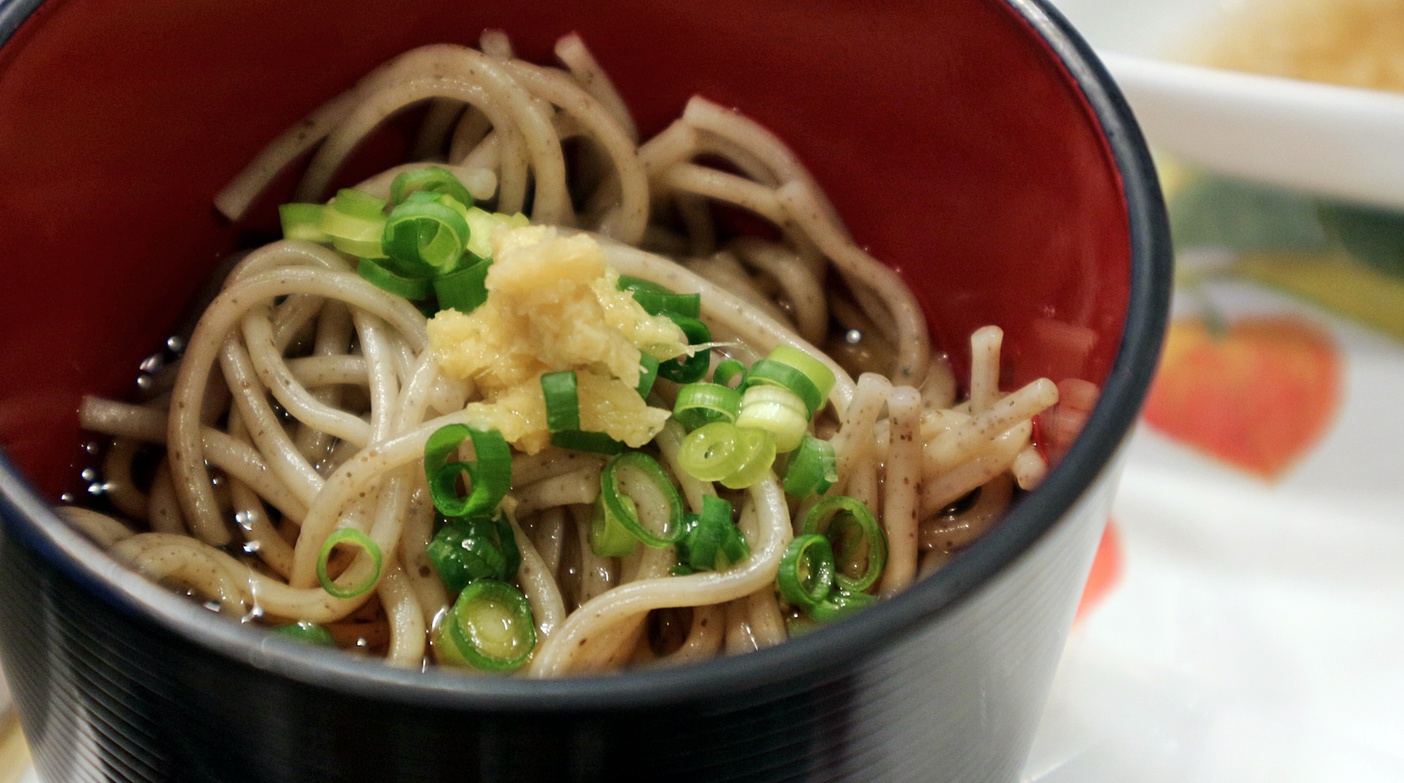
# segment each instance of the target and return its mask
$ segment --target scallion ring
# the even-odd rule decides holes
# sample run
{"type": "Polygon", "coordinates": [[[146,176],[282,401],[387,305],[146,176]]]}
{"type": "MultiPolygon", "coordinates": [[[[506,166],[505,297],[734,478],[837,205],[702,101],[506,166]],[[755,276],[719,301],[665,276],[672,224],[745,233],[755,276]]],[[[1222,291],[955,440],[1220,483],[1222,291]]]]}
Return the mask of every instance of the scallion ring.
{"type": "Polygon", "coordinates": [[[649,546],[658,547],[673,545],[683,533],[682,504],[676,489],[667,473],[657,461],[642,452],[627,452],[611,459],[602,472],[599,502],[603,505],[605,513],[612,516],[634,536],[649,546]],[[640,512],[646,509],[650,512],[646,516],[640,512]]]}
{"type": "Polygon", "coordinates": [[[734,388],[732,381],[743,382],[747,367],[741,362],[733,358],[728,358],[719,362],[713,373],[713,383],[734,388]]]}
{"type": "Polygon", "coordinates": [[[491,261],[479,260],[455,271],[434,277],[432,283],[440,309],[453,309],[465,314],[473,312],[488,298],[485,280],[491,261]]]}
{"type": "Polygon", "coordinates": [[[413,301],[423,300],[431,287],[428,279],[402,276],[387,268],[376,259],[360,258],[357,271],[360,276],[388,293],[413,301]]]}
{"type": "Polygon", "coordinates": [[[555,447],[576,451],[609,455],[620,454],[624,449],[624,445],[604,432],[573,430],[565,430],[551,434],[551,442],[555,447]]]}
{"type": "Polygon", "coordinates": [[[837,463],[835,450],[831,442],[819,439],[806,433],[799,446],[789,458],[784,481],[784,489],[786,493],[798,498],[805,498],[815,494],[822,494],[837,481],[837,463]]]}
{"type": "Polygon", "coordinates": [[[808,611],[827,598],[834,589],[835,567],[831,545],[825,536],[814,534],[804,534],[793,539],[787,547],[782,557],[777,575],[777,585],[782,595],[789,604],[808,611]]]}
{"type": "Polygon", "coordinates": [[[802,529],[802,533],[823,535],[828,539],[835,553],[837,568],[835,580],[840,589],[855,593],[863,592],[876,583],[885,568],[887,559],[887,542],[885,534],[868,508],[862,502],[848,496],[832,496],[821,501],[813,507],[805,519],[802,529]],[[858,575],[849,575],[844,569],[866,551],[866,565],[858,575]]]}
{"type": "MultiPolygon", "coordinates": [[[[704,377],[710,365],[710,348],[697,348],[689,355],[661,363],[658,372],[659,377],[679,383],[689,383],[697,381],[704,377]]],[[[699,319],[683,316],[670,315],[671,320],[681,329],[687,338],[690,346],[704,345],[711,341],[711,332],[709,327],[699,319]]]]}
{"type": "Polygon", "coordinates": [[[810,610],[810,616],[815,620],[821,622],[830,622],[847,616],[876,602],[877,598],[871,594],[837,589],[832,592],[810,610]]]}
{"type": "Polygon", "coordinates": [[[577,377],[575,372],[566,370],[541,374],[539,381],[545,402],[548,431],[552,433],[580,429],[577,377]]]}
{"type": "Polygon", "coordinates": [[[383,565],[381,548],[368,536],[356,528],[338,528],[327,537],[319,552],[316,567],[316,573],[319,583],[326,592],[336,598],[356,598],[371,590],[378,583],[383,565]],[[344,586],[333,580],[328,571],[328,562],[335,549],[342,545],[354,546],[362,550],[370,557],[372,568],[365,578],[351,586],[344,586]]]}
{"type": "Polygon", "coordinates": [[[776,451],[789,453],[799,445],[807,430],[809,422],[804,403],[798,395],[786,388],[767,385],[748,386],[742,396],[740,410],[736,420],[737,427],[764,430],[774,437],[776,451]]]}
{"type": "Polygon", "coordinates": [[[492,514],[510,487],[511,469],[511,453],[503,437],[497,430],[481,430],[462,424],[451,424],[437,430],[427,439],[425,447],[425,470],[433,503],[440,513],[448,517],[492,514]],[[465,439],[471,440],[475,456],[472,462],[449,461],[465,439]],[[467,496],[460,496],[458,489],[459,475],[467,473],[471,484],[467,496]]]}
{"type": "Polygon", "coordinates": [[[462,214],[449,206],[432,201],[416,200],[396,205],[386,219],[382,236],[383,249],[397,270],[406,275],[429,275],[446,272],[453,269],[463,255],[469,236],[469,227],[462,214]]]}
{"type": "Polygon", "coordinates": [[[789,391],[801,401],[807,419],[825,403],[825,398],[805,373],[787,364],[766,359],[754,363],[747,372],[741,386],[744,391],[759,386],[778,387],[789,391]]]}
{"type": "Polygon", "coordinates": [[[740,410],[742,395],[736,390],[720,384],[703,382],[696,382],[679,387],[673,411],[673,417],[689,431],[715,421],[734,422],[740,410]]]}
{"type": "Polygon", "coordinates": [[[660,362],[658,358],[647,353],[641,352],[640,357],[640,377],[636,390],[641,398],[647,399],[657,379],[660,362]]]}
{"type": "Polygon", "coordinates": [[[323,213],[326,205],[311,203],[288,203],[279,206],[279,215],[284,239],[301,240],[320,243],[328,243],[331,239],[322,229],[323,213]]]}
{"type": "Polygon", "coordinates": [[[441,620],[440,641],[447,641],[450,662],[461,663],[481,671],[502,672],[517,670],[528,660],[536,645],[536,628],[530,605],[522,593],[506,582],[493,579],[479,579],[468,585],[460,594],[449,611],[441,620]]]}
{"type": "Polygon", "coordinates": [[[390,203],[399,204],[405,201],[412,192],[423,191],[446,195],[456,200],[465,208],[473,207],[473,199],[464,185],[451,172],[436,166],[428,166],[422,168],[403,171],[392,180],[390,191],[390,203]]]}

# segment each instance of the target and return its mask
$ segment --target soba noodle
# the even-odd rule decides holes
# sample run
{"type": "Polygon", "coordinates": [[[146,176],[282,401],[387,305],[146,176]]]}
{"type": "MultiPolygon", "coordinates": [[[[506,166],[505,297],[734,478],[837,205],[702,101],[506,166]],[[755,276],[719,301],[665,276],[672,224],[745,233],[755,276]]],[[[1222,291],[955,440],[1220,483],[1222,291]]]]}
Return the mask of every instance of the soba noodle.
{"type": "MultiPolygon", "coordinates": [[[[812,177],[780,139],[743,116],[697,96],[676,122],[643,144],[620,96],[578,37],[569,35],[556,46],[562,69],[515,60],[504,34],[485,32],[480,50],[443,44],[412,50],[385,64],[272,142],[215,200],[237,223],[281,171],[307,155],[296,198],[310,203],[325,199],[349,155],[387,119],[427,102],[412,161],[366,180],[358,188],[385,198],[396,175],[433,165],[455,175],[475,200],[505,215],[524,210],[534,224],[559,227],[555,236],[596,238],[612,271],[698,295],[714,353],[750,364],[785,345],[816,356],[836,379],[807,431],[832,445],[837,479],[822,496],[855,498],[876,514],[891,552],[873,592],[886,596],[905,588],[994,523],[1017,485],[1030,489],[1047,467],[1031,442],[1032,418],[1057,401],[1057,387],[1044,379],[1007,394],[999,389],[1000,330],[991,326],[973,335],[969,400],[957,403],[949,365],[930,345],[921,308],[897,275],[856,246],[812,177]],[[730,236],[716,222],[715,204],[751,212],[774,225],[776,237],[730,236]]],[[[338,645],[382,656],[390,665],[417,668],[445,657],[435,634],[455,600],[428,551],[439,523],[423,465],[430,436],[448,425],[474,424],[481,379],[448,373],[433,348],[425,314],[357,273],[355,257],[309,241],[283,240],[252,250],[234,265],[171,365],[144,376],[139,402],[85,399],[81,425],[112,439],[102,464],[111,514],[66,507],[66,519],[120,559],[234,617],[272,624],[321,623],[338,645]],[[343,571],[335,583],[365,581],[372,588],[355,595],[329,593],[318,571],[343,571]],[[360,549],[329,545],[346,530],[359,533],[360,549]]],[[[776,645],[807,620],[776,588],[781,562],[820,497],[787,495],[777,468],[739,491],[693,477],[679,462],[687,428],[670,419],[642,450],[656,457],[692,513],[720,496],[731,499],[746,555],[715,570],[680,571],[676,546],[640,546],[624,557],[597,554],[590,531],[609,456],[551,446],[513,450],[509,493],[500,507],[521,566],[508,580],[529,605],[536,636],[525,675],[545,677],[679,663],[776,645]]],[[[874,544],[835,553],[839,572],[858,570],[874,544]]],[[[680,385],[659,380],[650,401],[670,410],[680,385]]]]}

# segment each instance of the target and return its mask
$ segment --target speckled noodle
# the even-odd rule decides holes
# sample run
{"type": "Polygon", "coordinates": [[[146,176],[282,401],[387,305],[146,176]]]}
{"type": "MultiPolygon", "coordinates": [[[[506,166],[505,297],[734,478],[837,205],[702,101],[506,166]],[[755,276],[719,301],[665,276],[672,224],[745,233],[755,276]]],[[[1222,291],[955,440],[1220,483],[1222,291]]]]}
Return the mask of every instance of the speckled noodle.
{"type": "MultiPolygon", "coordinates": [[[[217,207],[237,222],[281,171],[306,156],[297,198],[320,201],[360,142],[392,116],[428,103],[414,146],[418,159],[363,182],[362,189],[384,196],[397,172],[432,164],[454,172],[476,199],[503,213],[526,211],[534,222],[595,235],[614,270],[701,296],[702,314],[722,351],[750,363],[783,343],[820,355],[838,379],[810,431],[834,445],[840,480],[826,492],[858,498],[879,516],[891,556],[875,591],[888,596],[940,567],[949,551],[967,544],[997,520],[1014,487],[1032,488],[1047,468],[1032,442],[1032,417],[1057,402],[1057,387],[1043,379],[1006,395],[999,388],[1001,331],[989,326],[973,335],[969,400],[960,401],[945,355],[933,352],[918,302],[896,274],[855,245],[811,175],[778,138],[741,115],[698,97],[675,123],[643,143],[621,99],[578,36],[567,36],[556,46],[562,69],[515,60],[508,37],[492,30],[477,50],[455,45],[423,46],[385,64],[275,140],[216,198],[217,207]],[[729,235],[713,205],[752,212],[776,227],[767,237],[729,235]]],[[[193,330],[176,370],[161,374],[136,403],[87,398],[80,413],[84,427],[113,438],[104,462],[112,516],[77,507],[62,510],[69,522],[149,577],[182,589],[235,618],[280,623],[301,619],[326,624],[341,646],[383,656],[390,665],[415,668],[434,663],[433,628],[452,601],[425,553],[436,519],[421,465],[428,437],[445,424],[466,423],[465,405],[482,397],[474,382],[441,373],[418,308],[359,277],[352,257],[316,244],[286,239],[254,250],[237,263],[193,330]],[[345,574],[375,579],[375,589],[352,598],[330,595],[317,579],[319,553],[334,530],[358,529],[380,548],[382,564],[365,551],[344,559],[345,574]]],[[[815,499],[789,498],[773,475],[737,494],[691,476],[677,465],[684,429],[671,420],[647,448],[671,474],[689,510],[720,491],[735,500],[749,556],[723,570],[674,575],[674,549],[645,547],[621,559],[595,554],[587,536],[605,457],[553,448],[514,455],[508,517],[523,560],[515,582],[532,606],[538,641],[525,676],[544,677],[691,661],[770,646],[786,640],[791,611],[775,591],[780,558],[815,499]]],[[[653,392],[655,405],[671,407],[678,386],[661,381],[653,392]]]]}

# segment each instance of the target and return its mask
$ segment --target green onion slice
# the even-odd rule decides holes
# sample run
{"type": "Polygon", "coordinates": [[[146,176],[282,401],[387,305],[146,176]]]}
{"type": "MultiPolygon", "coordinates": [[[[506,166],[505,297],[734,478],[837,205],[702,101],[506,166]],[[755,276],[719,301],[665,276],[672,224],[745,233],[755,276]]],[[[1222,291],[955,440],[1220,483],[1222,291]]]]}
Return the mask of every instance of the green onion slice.
{"type": "Polygon", "coordinates": [[[682,316],[695,319],[700,317],[700,293],[678,294],[659,284],[641,278],[620,275],[618,288],[629,292],[645,311],[652,315],[682,316]]]}
{"type": "Polygon", "coordinates": [[[825,398],[807,375],[801,371],[785,363],[764,359],[755,362],[747,373],[741,385],[742,390],[760,387],[782,388],[795,395],[801,402],[805,417],[809,417],[823,405],[825,398]]]}
{"type": "Polygon", "coordinates": [[[646,399],[651,391],[657,378],[660,365],[660,359],[642,351],[640,357],[640,377],[637,389],[640,397],[646,399]]]}
{"type": "Polygon", "coordinates": [[[446,640],[457,661],[476,669],[492,672],[512,671],[521,667],[533,652],[537,638],[534,618],[528,601],[520,591],[505,582],[493,579],[478,579],[467,586],[441,621],[441,640],[446,640]]]}
{"type": "Polygon", "coordinates": [[[806,534],[819,534],[829,539],[838,565],[835,580],[840,589],[853,593],[863,592],[875,584],[885,568],[887,557],[887,542],[885,534],[870,511],[862,502],[848,496],[835,496],[824,499],[814,506],[804,521],[802,532],[806,534]],[[867,555],[865,568],[856,576],[848,574],[843,567],[862,555],[865,550],[867,555]]]}
{"type": "Polygon", "coordinates": [[[510,488],[511,460],[510,450],[503,436],[496,430],[481,430],[462,424],[451,424],[436,430],[425,443],[425,469],[432,500],[438,511],[448,517],[491,514],[510,488]],[[475,455],[473,462],[449,461],[466,438],[471,440],[475,455]],[[458,489],[459,475],[467,473],[471,485],[467,496],[460,496],[458,489]]]}
{"type": "Polygon", "coordinates": [[[386,202],[366,192],[351,188],[339,190],[336,196],[324,209],[321,230],[329,237],[337,249],[355,256],[371,258],[386,258],[381,241],[386,221],[383,212],[386,202]]]}
{"type": "Polygon", "coordinates": [[[551,444],[557,447],[570,450],[610,455],[620,454],[624,449],[624,444],[616,440],[604,432],[573,430],[565,430],[551,434],[551,444]]]}
{"type": "Polygon", "coordinates": [[[733,388],[732,380],[743,381],[747,368],[742,362],[733,358],[728,358],[719,362],[713,373],[713,383],[733,388]]]}
{"type": "Polygon", "coordinates": [[[695,429],[683,439],[678,456],[679,465],[690,475],[702,481],[719,481],[737,472],[741,467],[746,455],[738,428],[733,424],[725,422],[715,422],[695,429]]]}
{"type": "Polygon", "coordinates": [[[575,371],[559,371],[542,374],[539,378],[546,408],[548,430],[552,433],[580,429],[577,378],[575,371]]]}
{"type": "Polygon", "coordinates": [[[409,300],[416,301],[424,299],[427,295],[431,285],[428,279],[402,276],[388,269],[376,259],[360,258],[357,271],[360,276],[385,291],[409,300]]]}
{"type": "Polygon", "coordinates": [[[302,240],[320,243],[330,242],[331,238],[321,229],[325,205],[310,203],[287,203],[279,206],[279,216],[284,238],[292,240],[302,240]]]}
{"type": "Polygon", "coordinates": [[[799,445],[808,428],[809,420],[805,411],[805,404],[798,396],[788,389],[776,386],[758,385],[747,388],[742,397],[740,412],[736,420],[738,427],[765,430],[774,436],[776,449],[780,452],[790,452],[799,445]]]}
{"type": "MultiPolygon", "coordinates": [[[[638,541],[618,519],[606,512],[603,503],[597,502],[593,512],[589,540],[592,551],[597,555],[603,557],[623,557],[633,553],[638,545],[638,541]]],[[[624,497],[624,502],[633,509],[633,501],[624,497]]]]}
{"type": "Polygon", "coordinates": [[[612,459],[601,473],[601,491],[598,502],[602,504],[606,515],[611,516],[621,524],[635,537],[649,546],[660,547],[675,544],[683,532],[682,504],[676,489],[667,473],[657,461],[642,452],[627,452],[612,459]],[[650,510],[646,521],[640,513],[640,505],[650,510]],[[664,505],[667,509],[660,515],[657,510],[664,505]]]}
{"type": "Polygon", "coordinates": [[[685,385],[679,388],[673,411],[674,417],[689,431],[716,421],[735,422],[740,409],[742,394],[736,390],[717,383],[697,382],[685,385]]]}
{"type": "MultiPolygon", "coordinates": [[[[660,364],[658,376],[679,383],[689,383],[697,381],[704,377],[710,365],[710,348],[698,348],[691,355],[669,360],[660,364]]],[[[675,322],[687,337],[689,345],[696,346],[711,342],[711,333],[709,328],[704,322],[692,317],[670,315],[671,320],[675,322]]]]}
{"type": "Polygon", "coordinates": [[[829,367],[810,353],[790,345],[783,344],[775,347],[768,356],[768,360],[791,366],[804,374],[818,391],[821,402],[815,409],[822,406],[822,401],[827,399],[835,383],[835,375],[829,367]]]}
{"type": "Polygon", "coordinates": [[[782,557],[777,575],[777,585],[782,595],[789,604],[810,611],[827,598],[833,590],[836,571],[831,544],[823,535],[805,534],[794,538],[787,547],[782,557]]]}
{"type": "Polygon", "coordinates": [[[486,301],[488,294],[484,280],[492,262],[485,260],[479,260],[474,263],[451,272],[434,277],[432,284],[440,309],[453,309],[465,314],[470,313],[486,301]]]}
{"type": "Polygon", "coordinates": [[[763,430],[738,427],[739,439],[742,451],[741,465],[732,475],[722,478],[720,484],[731,489],[744,489],[754,485],[769,475],[776,458],[777,448],[774,436],[763,430]]]}
{"type": "Polygon", "coordinates": [[[417,199],[396,205],[386,219],[381,239],[384,250],[398,270],[408,275],[429,275],[453,269],[463,255],[469,236],[468,224],[460,212],[442,203],[421,199],[417,199]]]}
{"type": "Polygon", "coordinates": [[[473,581],[482,578],[506,580],[514,578],[520,565],[520,551],[516,546],[509,523],[501,513],[496,518],[474,517],[447,520],[426,547],[426,554],[449,593],[458,593],[473,581]]]}
{"type": "Polygon", "coordinates": [[[390,199],[392,204],[399,204],[405,201],[413,192],[422,191],[445,195],[458,201],[463,208],[473,207],[473,199],[461,181],[450,172],[440,167],[429,166],[402,172],[393,179],[390,190],[390,199]]]}
{"type": "Polygon", "coordinates": [[[279,626],[273,630],[275,634],[306,643],[321,646],[336,647],[335,639],[327,628],[317,623],[304,620],[285,625],[279,626]]]}
{"type": "Polygon", "coordinates": [[[822,494],[838,480],[835,450],[831,442],[819,439],[806,433],[803,437],[799,446],[791,456],[787,468],[784,481],[785,492],[797,498],[805,498],[814,494],[822,494]]]}
{"type": "Polygon", "coordinates": [[[319,551],[316,567],[316,573],[319,583],[328,594],[338,598],[353,598],[361,596],[372,589],[378,583],[382,567],[382,553],[378,545],[366,534],[354,528],[339,528],[330,534],[319,551]],[[362,581],[350,586],[344,586],[333,580],[328,573],[328,560],[339,545],[350,545],[362,549],[371,559],[373,568],[362,581]]]}
{"type": "Polygon", "coordinates": [[[815,620],[821,622],[830,622],[847,616],[876,602],[877,598],[870,594],[862,592],[853,592],[839,589],[832,592],[810,610],[810,616],[815,620]]]}
{"type": "Polygon", "coordinates": [[[685,519],[685,532],[678,542],[677,549],[679,564],[687,567],[690,572],[709,570],[722,571],[749,556],[749,549],[732,519],[733,508],[730,502],[712,495],[703,495],[701,512],[687,515],[685,519]]]}

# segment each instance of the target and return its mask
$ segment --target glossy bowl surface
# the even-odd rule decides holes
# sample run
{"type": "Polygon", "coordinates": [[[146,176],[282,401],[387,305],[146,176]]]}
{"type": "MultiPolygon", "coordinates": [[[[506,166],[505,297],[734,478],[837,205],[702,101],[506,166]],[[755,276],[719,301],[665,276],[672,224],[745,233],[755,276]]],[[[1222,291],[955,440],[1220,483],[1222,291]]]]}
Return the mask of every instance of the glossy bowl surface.
{"type": "MultiPolygon", "coordinates": [[[[1063,20],[1037,0],[952,0],[882,4],[772,0],[680,4],[646,0],[571,3],[216,0],[0,2],[0,211],[9,241],[0,296],[0,446],[0,650],[39,768],[48,780],[582,780],[663,775],[682,780],[764,779],[1013,780],[1025,753],[1111,498],[1119,447],[1136,416],[1160,346],[1169,292],[1169,240],[1153,169],[1131,115],[1105,72],[1063,20]],[[82,393],[126,394],[141,360],[173,330],[185,303],[223,254],[269,223],[276,194],[251,226],[230,227],[214,214],[210,198],[266,141],[378,63],[418,43],[474,41],[485,26],[508,30],[520,54],[545,62],[557,36],[581,32],[649,135],[677,116],[693,92],[739,108],[786,138],[829,192],[859,241],[902,273],[927,308],[934,335],[962,365],[968,332],[990,322],[1006,329],[1005,381],[1085,379],[1102,390],[1095,414],[1039,490],[1019,500],[1001,525],[930,580],[852,620],[763,652],[676,670],[543,682],[396,671],[338,653],[313,651],[226,623],[125,571],[57,521],[46,505],[76,486],[82,443],[74,412],[82,393]]],[[[396,154],[393,132],[364,156],[366,166],[396,154]]]]}

